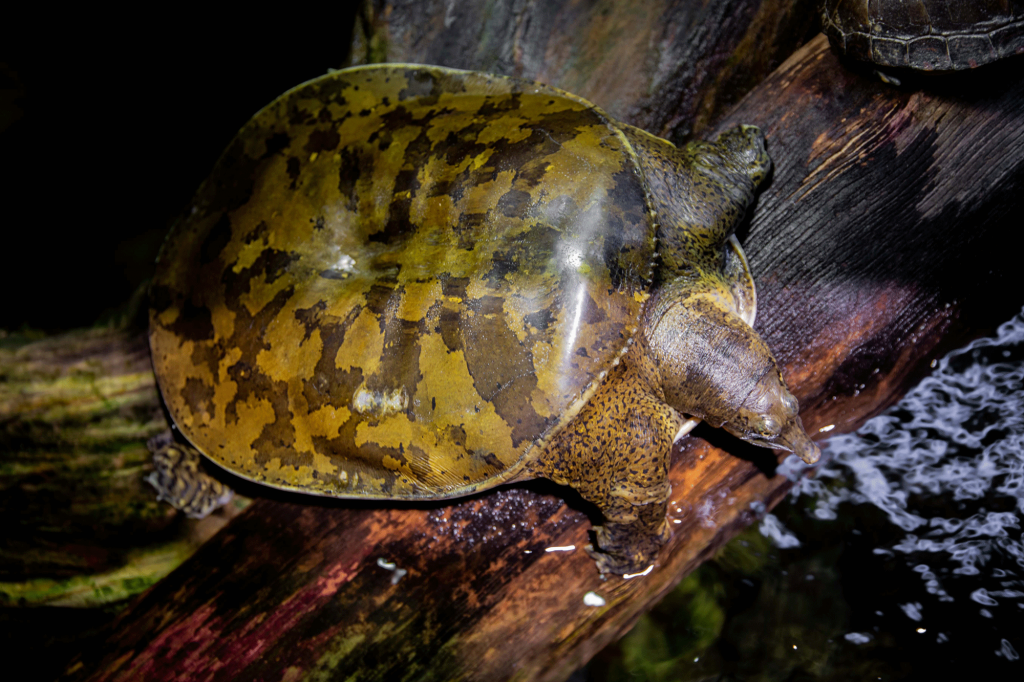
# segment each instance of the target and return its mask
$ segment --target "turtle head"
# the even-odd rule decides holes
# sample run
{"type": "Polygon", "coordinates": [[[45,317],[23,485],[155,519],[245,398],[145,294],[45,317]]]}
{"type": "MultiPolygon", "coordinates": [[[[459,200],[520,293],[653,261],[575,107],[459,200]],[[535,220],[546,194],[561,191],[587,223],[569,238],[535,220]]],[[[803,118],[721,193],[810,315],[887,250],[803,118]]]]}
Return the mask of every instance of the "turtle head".
{"type": "Polygon", "coordinates": [[[798,401],[787,388],[777,363],[763,339],[718,297],[708,293],[685,295],[668,287],[653,298],[650,311],[652,325],[646,340],[660,371],[660,380],[666,403],[681,413],[700,418],[754,445],[793,452],[806,462],[814,463],[821,453],[805,432],[798,413],[798,401]]]}
{"type": "Polygon", "coordinates": [[[777,368],[773,366],[761,377],[737,411],[734,417],[721,426],[732,435],[756,445],[792,452],[810,465],[820,458],[820,451],[806,433],[798,413],[799,407],[797,400],[788,390],[777,368]]]}
{"type": "Polygon", "coordinates": [[[678,163],[674,168],[676,175],[671,181],[676,192],[685,189],[693,193],[684,204],[685,208],[663,215],[670,225],[683,226],[690,230],[708,230],[718,248],[733,230],[754,200],[756,190],[771,171],[771,160],[766,148],[764,135],[757,126],[739,125],[724,131],[714,141],[693,140],[680,150],[678,163]]]}

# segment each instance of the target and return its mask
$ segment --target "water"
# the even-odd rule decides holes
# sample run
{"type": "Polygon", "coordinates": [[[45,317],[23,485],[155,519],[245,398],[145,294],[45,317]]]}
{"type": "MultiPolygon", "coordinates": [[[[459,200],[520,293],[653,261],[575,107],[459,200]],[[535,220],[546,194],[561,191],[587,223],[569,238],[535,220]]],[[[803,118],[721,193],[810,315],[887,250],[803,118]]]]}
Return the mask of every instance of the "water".
{"type": "Polygon", "coordinates": [[[791,495],[760,523],[729,544],[720,556],[700,568],[617,645],[602,653],[587,670],[588,680],[796,680],[953,679],[993,674],[1019,677],[1024,670],[1024,474],[1024,310],[989,338],[979,339],[936,363],[933,373],[890,410],[866,423],[857,433],[831,438],[813,472],[793,456],[779,470],[798,480],[791,495]]]}
{"type": "MultiPolygon", "coordinates": [[[[868,422],[856,433],[832,438],[828,444],[828,459],[813,478],[801,478],[791,495],[813,498],[813,516],[821,520],[834,520],[846,504],[869,504],[884,512],[892,524],[904,532],[895,541],[874,548],[874,554],[904,557],[923,582],[927,593],[944,603],[967,597],[981,606],[978,614],[991,619],[994,608],[1009,609],[1024,620],[1024,545],[1021,521],[1024,516],[1024,317],[1020,314],[999,328],[996,337],[980,339],[940,360],[936,371],[912,391],[894,409],[868,422]]],[[[792,471],[802,468],[799,463],[786,460],[792,471]]],[[[761,532],[773,533],[770,523],[761,532]]]]}

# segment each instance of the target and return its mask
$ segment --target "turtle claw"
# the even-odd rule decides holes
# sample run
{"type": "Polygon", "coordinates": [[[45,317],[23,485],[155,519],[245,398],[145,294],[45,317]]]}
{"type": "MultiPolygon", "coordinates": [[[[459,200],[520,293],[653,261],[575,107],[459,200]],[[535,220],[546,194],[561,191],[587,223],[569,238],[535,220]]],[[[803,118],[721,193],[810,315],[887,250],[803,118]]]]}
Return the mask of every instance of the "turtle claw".
{"type": "Polygon", "coordinates": [[[595,548],[593,544],[587,544],[584,549],[595,562],[599,573],[603,576],[609,574],[619,574],[628,573],[632,565],[628,558],[623,556],[609,553],[599,549],[595,548]]]}
{"type": "Polygon", "coordinates": [[[591,544],[587,544],[584,549],[595,562],[599,573],[603,575],[611,574],[627,576],[644,572],[653,562],[653,557],[646,558],[642,553],[628,553],[610,552],[596,548],[591,544]]]}

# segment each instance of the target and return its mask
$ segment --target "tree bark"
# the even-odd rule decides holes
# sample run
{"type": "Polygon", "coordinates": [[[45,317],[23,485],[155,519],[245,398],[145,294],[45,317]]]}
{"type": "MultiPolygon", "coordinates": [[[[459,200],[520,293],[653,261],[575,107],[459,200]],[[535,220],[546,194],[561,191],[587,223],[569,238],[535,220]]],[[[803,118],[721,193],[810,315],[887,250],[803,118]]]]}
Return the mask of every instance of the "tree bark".
{"type": "MultiPolygon", "coordinates": [[[[640,614],[736,532],[775,504],[790,487],[771,453],[746,446],[712,429],[679,442],[671,471],[673,536],[649,575],[602,580],[584,551],[591,522],[572,493],[543,484],[501,489],[450,504],[373,505],[270,494],[257,502],[124,613],[107,640],[88,647],[66,672],[64,679],[114,680],[257,679],[441,680],[562,679],[627,630],[640,614]]],[[[1021,304],[1019,289],[1010,287],[1011,257],[1002,246],[1024,189],[1024,76],[1014,63],[969,78],[898,89],[844,70],[820,36],[788,60],[717,126],[718,131],[740,121],[763,127],[776,168],[742,237],[759,290],[758,328],[777,354],[810,432],[839,433],[851,430],[899,397],[944,349],[1008,318],[1021,304]]]]}
{"type": "Polygon", "coordinates": [[[62,579],[83,571],[101,572],[119,564],[112,551],[86,538],[101,538],[115,546],[122,537],[161,532],[174,516],[155,504],[135,473],[146,463],[145,439],[153,432],[167,427],[160,409],[144,336],[94,330],[61,336],[0,352],[0,450],[3,454],[0,478],[5,493],[0,499],[0,512],[7,521],[0,551],[0,573],[6,581],[43,576],[62,579]],[[18,552],[25,544],[35,549],[31,552],[18,552]]]}

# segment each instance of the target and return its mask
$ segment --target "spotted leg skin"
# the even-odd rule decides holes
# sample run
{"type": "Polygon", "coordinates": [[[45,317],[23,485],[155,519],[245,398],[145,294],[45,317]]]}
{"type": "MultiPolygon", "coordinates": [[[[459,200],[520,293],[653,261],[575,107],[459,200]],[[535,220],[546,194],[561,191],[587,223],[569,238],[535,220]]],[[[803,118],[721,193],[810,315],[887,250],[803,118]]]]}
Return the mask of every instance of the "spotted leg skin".
{"type": "Polygon", "coordinates": [[[234,491],[224,484],[211,476],[202,467],[202,455],[192,446],[176,441],[169,430],[147,441],[147,447],[153,455],[154,470],[145,480],[157,490],[158,500],[164,501],[192,518],[201,519],[228,503],[234,495],[234,491]]]}
{"type": "Polygon", "coordinates": [[[571,423],[552,442],[536,464],[535,474],[572,487],[601,510],[603,518],[601,525],[595,526],[596,546],[588,549],[601,573],[625,574],[643,571],[653,563],[661,547],[671,535],[666,516],[669,495],[668,470],[673,439],[684,422],[683,418],[659,398],[635,363],[636,354],[632,353],[612,371],[600,389],[571,423]]]}
{"type": "Polygon", "coordinates": [[[663,490],[652,496],[653,491],[621,486],[603,509],[604,523],[594,527],[596,546],[587,546],[587,551],[596,562],[600,573],[626,574],[643,572],[653,564],[661,548],[671,536],[671,531],[666,519],[667,505],[670,487],[666,485],[663,490]],[[621,498],[615,498],[620,494],[626,494],[621,498]]]}

